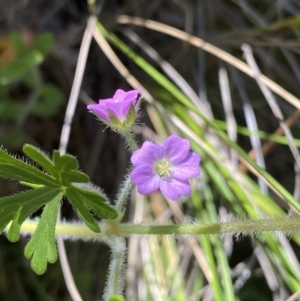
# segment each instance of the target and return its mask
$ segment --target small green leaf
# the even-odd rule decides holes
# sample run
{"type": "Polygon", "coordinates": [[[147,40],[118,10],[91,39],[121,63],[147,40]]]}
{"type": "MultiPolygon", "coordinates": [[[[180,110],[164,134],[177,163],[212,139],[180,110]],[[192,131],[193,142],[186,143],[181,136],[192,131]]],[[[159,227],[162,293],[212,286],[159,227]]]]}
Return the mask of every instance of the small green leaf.
{"type": "Polygon", "coordinates": [[[89,178],[86,174],[76,170],[78,167],[78,162],[75,157],[66,154],[62,156],[61,157],[58,151],[54,151],[53,154],[53,160],[55,167],[55,176],[60,182],[62,186],[68,187],[70,186],[72,182],[83,183],[89,182],[89,178]]]}
{"type": "Polygon", "coordinates": [[[16,60],[7,65],[0,70],[0,85],[7,85],[17,80],[19,80],[23,78],[27,73],[29,69],[36,65],[40,64],[43,60],[43,56],[39,52],[34,50],[31,50],[23,54],[16,60]]]}
{"type": "Polygon", "coordinates": [[[29,215],[43,205],[50,201],[56,196],[60,193],[60,189],[55,189],[47,187],[44,187],[36,189],[30,190],[14,195],[2,198],[0,198],[0,233],[2,232],[10,221],[13,221],[8,233],[8,240],[15,241],[19,239],[20,232],[20,226],[29,215]]]}
{"type": "Polygon", "coordinates": [[[11,156],[7,153],[4,150],[0,149],[0,176],[9,178],[20,181],[29,182],[35,184],[40,184],[52,187],[58,187],[57,181],[51,176],[24,162],[11,156]]]}
{"type": "Polygon", "coordinates": [[[34,49],[38,51],[44,56],[46,56],[49,52],[50,51],[54,41],[54,35],[51,33],[43,33],[35,39],[34,43],[33,41],[32,49],[34,49]]]}
{"type": "Polygon", "coordinates": [[[39,100],[36,104],[32,109],[33,114],[34,114],[39,117],[44,118],[48,118],[56,115],[64,101],[64,96],[62,92],[56,86],[49,84],[44,84],[41,89],[40,92],[40,96],[39,100]]]}
{"type": "Polygon", "coordinates": [[[85,186],[86,190],[77,185],[72,185],[72,188],[77,195],[81,200],[81,201],[87,208],[91,210],[99,216],[105,219],[113,219],[117,218],[118,214],[115,208],[106,203],[106,198],[102,195],[91,190],[87,190],[88,186],[85,186]]]}
{"type": "Polygon", "coordinates": [[[76,211],[79,216],[86,224],[91,230],[95,232],[100,233],[100,228],[98,224],[89,211],[85,206],[83,201],[79,194],[76,193],[78,192],[72,188],[74,187],[68,187],[66,190],[66,194],[69,200],[75,208],[76,211]]]}
{"type": "Polygon", "coordinates": [[[28,69],[28,68],[27,64],[21,64],[19,60],[12,62],[4,67],[0,70],[0,85],[7,85],[16,80],[21,78],[26,72],[28,69]]]}
{"type": "Polygon", "coordinates": [[[51,174],[53,175],[55,169],[53,164],[49,157],[43,152],[37,148],[31,145],[27,144],[26,143],[23,147],[23,152],[30,158],[37,163],[47,171],[51,174]]]}
{"type": "Polygon", "coordinates": [[[46,271],[47,263],[54,263],[57,259],[57,251],[55,241],[55,228],[58,212],[60,201],[61,201],[62,193],[60,193],[54,197],[51,202],[46,205],[44,209],[40,220],[36,230],[33,235],[31,239],[28,243],[25,248],[25,256],[29,259],[31,259],[31,266],[34,271],[38,274],[42,274],[46,271]]]}
{"type": "Polygon", "coordinates": [[[61,154],[56,150],[54,150],[53,153],[53,161],[56,168],[56,170],[60,170],[61,171],[65,169],[66,170],[73,170],[78,168],[78,162],[75,157],[67,154],[63,155],[59,155],[61,154]]]}
{"type": "Polygon", "coordinates": [[[28,48],[23,39],[21,35],[17,32],[12,32],[10,35],[10,41],[12,44],[17,53],[20,54],[24,53],[28,51],[28,48]]]}
{"type": "Polygon", "coordinates": [[[89,181],[89,178],[85,173],[77,171],[72,171],[68,172],[63,172],[64,179],[68,180],[63,182],[65,186],[69,186],[71,182],[72,183],[85,183],[89,181]]]}

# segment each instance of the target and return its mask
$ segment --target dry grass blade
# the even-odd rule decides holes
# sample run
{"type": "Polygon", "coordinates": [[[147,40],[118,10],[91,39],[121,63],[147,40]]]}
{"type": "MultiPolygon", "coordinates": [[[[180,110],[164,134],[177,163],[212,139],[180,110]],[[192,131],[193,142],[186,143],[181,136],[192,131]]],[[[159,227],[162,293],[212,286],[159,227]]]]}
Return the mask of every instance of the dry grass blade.
{"type": "MultiPolygon", "coordinates": [[[[70,96],[65,116],[65,118],[60,139],[60,143],[59,150],[61,154],[65,154],[69,140],[71,125],[75,111],[78,100],[79,93],[81,85],[84,72],[89,49],[92,37],[92,31],[97,21],[96,17],[93,16],[89,18],[87,26],[83,37],[77,65],[74,79],[70,96]]],[[[74,301],[83,301],[78,290],[75,283],[69,264],[64,244],[64,241],[62,237],[58,236],[57,238],[57,242],[59,257],[67,287],[71,296],[74,301]]],[[[58,222],[60,218],[60,214],[58,215],[58,222]]]]}
{"type": "MultiPolygon", "coordinates": [[[[137,300],[137,287],[140,287],[140,281],[145,281],[138,278],[138,273],[136,272],[140,267],[140,260],[137,260],[137,257],[141,257],[139,246],[139,237],[129,237],[128,242],[128,262],[126,275],[127,283],[126,296],[128,300],[137,300]]],[[[144,213],[143,215],[144,209],[145,199],[143,196],[136,194],[134,198],[132,198],[132,203],[131,210],[134,210],[132,219],[133,223],[141,223],[143,219],[144,213]]]]}
{"type": "MultiPolygon", "coordinates": [[[[252,148],[252,151],[248,154],[261,168],[265,169],[265,162],[260,140],[256,133],[258,131],[258,127],[255,114],[252,106],[247,94],[244,84],[243,80],[238,76],[238,71],[234,68],[231,67],[231,72],[236,83],[237,88],[241,99],[243,104],[243,108],[246,121],[247,127],[250,131],[251,135],[250,136],[250,140],[252,148]],[[250,155],[251,152],[252,158],[250,155]]],[[[268,194],[268,189],[266,184],[261,179],[257,179],[261,190],[266,194],[268,194]]],[[[246,171],[241,169],[246,167],[240,164],[238,168],[242,171],[246,171]]]]}
{"type": "MultiPolygon", "coordinates": [[[[112,49],[109,44],[103,36],[100,31],[95,28],[93,31],[93,36],[96,41],[100,47],[107,57],[115,67],[131,86],[135,88],[138,88],[142,86],[140,82],[134,77],[121,61],[112,49]]],[[[150,95],[146,92],[145,93],[149,99],[152,99],[150,95]]]]}
{"type": "MultiPolygon", "coordinates": [[[[240,70],[249,76],[254,78],[254,74],[250,67],[240,60],[236,58],[230,54],[213,45],[208,43],[197,37],[188,34],[180,30],[170,26],[151,20],[134,17],[124,15],[119,17],[115,20],[121,24],[130,24],[147,28],[166,34],[187,42],[212,54],[240,70]]],[[[273,81],[264,75],[260,75],[260,78],[265,85],[274,92],[280,96],[295,107],[300,109],[300,100],[289,92],[284,89],[273,81]]]]}
{"type": "MultiPolygon", "coordinates": [[[[237,138],[237,124],[234,116],[232,104],[232,101],[230,93],[228,77],[226,69],[222,66],[219,70],[219,82],[222,100],[225,113],[226,122],[227,126],[227,130],[228,136],[232,141],[236,142],[237,138]]],[[[237,154],[235,150],[232,149],[230,150],[231,160],[234,166],[237,166],[238,164],[237,154]]]]}
{"type": "Polygon", "coordinates": [[[200,104],[201,102],[198,96],[187,82],[171,64],[163,59],[155,49],[154,49],[137,35],[137,34],[130,30],[126,29],[124,33],[127,37],[139,47],[152,59],[158,64],[161,68],[174,82],[191,100],[200,110],[200,104]]]}
{"type": "MultiPolygon", "coordinates": [[[[291,127],[299,118],[300,116],[300,110],[296,110],[284,121],[287,127],[291,127]]],[[[272,141],[268,141],[262,145],[262,153],[263,155],[267,155],[272,149],[276,144],[276,143],[272,141]]],[[[254,160],[256,158],[256,154],[255,149],[252,149],[248,154],[250,158],[254,160]]],[[[273,134],[276,135],[283,135],[283,131],[282,127],[279,126],[273,134]]],[[[245,165],[241,164],[240,163],[239,168],[242,171],[247,171],[247,167],[245,165]]]]}
{"type": "MultiPolygon", "coordinates": [[[[249,187],[249,183],[244,179],[242,173],[236,171],[232,165],[230,161],[229,161],[223,156],[221,158],[207,146],[207,144],[198,136],[185,124],[181,120],[175,116],[171,115],[172,122],[176,125],[176,127],[183,131],[187,136],[201,146],[202,149],[213,159],[218,162],[222,162],[222,165],[226,167],[231,173],[236,182],[241,183],[245,188],[249,187]]],[[[252,166],[241,156],[238,157],[242,165],[246,165],[247,169],[253,173],[256,177],[262,179],[268,186],[280,199],[285,200],[281,193],[262,176],[256,169],[252,166]]]]}
{"type": "Polygon", "coordinates": [[[282,300],[282,295],[286,295],[284,293],[284,289],[283,287],[279,285],[278,280],[275,274],[275,272],[269,259],[264,250],[260,246],[256,246],[255,250],[254,248],[254,253],[262,269],[267,282],[270,289],[272,293],[274,301],[278,301],[282,300]]]}
{"type": "MultiPolygon", "coordinates": [[[[115,53],[105,38],[97,28],[95,28],[93,32],[93,35],[95,39],[99,46],[110,61],[115,67],[119,72],[132,87],[137,88],[142,87],[142,85],[130,72],[121,61],[115,53]]],[[[155,128],[160,126],[160,122],[155,122],[156,118],[156,114],[152,108],[151,107],[147,107],[148,114],[155,128]]],[[[145,96],[145,100],[149,102],[153,104],[154,100],[152,96],[147,90],[143,90],[143,95],[145,96]]],[[[158,105],[160,104],[156,104],[156,105],[161,112],[162,110],[161,106],[158,105]]]]}
{"type": "Polygon", "coordinates": [[[282,113],[274,97],[268,88],[264,84],[261,80],[259,74],[260,76],[260,71],[253,57],[251,48],[247,45],[243,45],[242,48],[244,52],[247,62],[252,69],[255,75],[255,78],[270,107],[273,112],[274,116],[278,119],[280,125],[288,141],[290,149],[296,163],[295,168],[296,171],[295,180],[294,196],[298,199],[300,195],[300,157],[299,152],[294,142],[294,139],[289,128],[284,121],[282,113]]]}
{"type": "Polygon", "coordinates": [[[274,115],[277,119],[284,133],[288,140],[289,144],[289,146],[294,157],[295,161],[298,166],[298,170],[300,167],[300,156],[297,147],[295,146],[294,139],[289,128],[285,123],[283,117],[283,115],[274,97],[270,91],[264,84],[261,80],[260,76],[260,72],[252,54],[252,50],[251,50],[250,46],[243,44],[242,48],[244,52],[246,60],[249,65],[253,71],[255,75],[255,78],[259,86],[269,105],[274,115]]]}

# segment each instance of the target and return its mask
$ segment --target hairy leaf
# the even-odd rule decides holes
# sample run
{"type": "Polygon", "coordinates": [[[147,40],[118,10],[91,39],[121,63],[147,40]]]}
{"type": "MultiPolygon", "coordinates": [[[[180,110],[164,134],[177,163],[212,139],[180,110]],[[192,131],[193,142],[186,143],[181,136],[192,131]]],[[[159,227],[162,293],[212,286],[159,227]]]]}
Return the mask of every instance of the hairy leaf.
{"type": "Polygon", "coordinates": [[[49,202],[60,193],[60,189],[56,188],[48,187],[39,188],[30,190],[14,195],[2,198],[0,198],[0,234],[11,220],[12,224],[10,228],[8,233],[8,237],[11,241],[15,241],[19,239],[20,231],[20,226],[29,215],[36,210],[45,204],[49,202]]]}
{"type": "Polygon", "coordinates": [[[26,143],[23,147],[23,152],[31,159],[37,163],[42,167],[48,172],[53,175],[54,175],[54,170],[55,168],[53,163],[49,157],[43,152],[39,149],[31,145],[27,144],[26,143]]]}
{"type": "Polygon", "coordinates": [[[57,253],[55,243],[55,226],[60,202],[63,196],[66,195],[74,207],[79,216],[93,232],[100,232],[100,227],[90,211],[105,219],[115,219],[118,215],[116,210],[113,207],[106,203],[107,199],[101,191],[89,183],[89,177],[78,169],[78,163],[75,157],[68,155],[62,155],[57,151],[53,151],[53,161],[43,152],[31,145],[26,144],[23,148],[24,153],[33,161],[45,170],[44,172],[29,164],[8,154],[2,149],[0,149],[0,176],[18,180],[22,184],[32,188],[28,191],[22,192],[16,195],[0,198],[0,233],[12,222],[7,235],[9,240],[14,241],[18,240],[20,236],[20,229],[22,224],[26,218],[39,208],[45,205],[42,215],[36,230],[32,238],[26,247],[25,252],[25,256],[31,259],[31,267],[39,274],[44,273],[47,267],[47,263],[55,262],[57,258],[57,253]]]}
{"type": "Polygon", "coordinates": [[[58,212],[60,201],[61,201],[62,193],[60,193],[54,197],[51,202],[46,205],[44,209],[40,220],[36,230],[31,239],[28,243],[25,248],[25,256],[29,259],[31,259],[31,266],[34,271],[38,274],[42,274],[46,271],[47,263],[54,263],[57,259],[57,251],[55,241],[55,228],[58,212]]]}
{"type": "Polygon", "coordinates": [[[115,209],[106,203],[106,198],[102,195],[93,191],[81,188],[77,186],[72,185],[71,188],[81,200],[81,201],[86,207],[94,212],[99,216],[105,219],[113,219],[117,218],[118,213],[115,209]]]}
{"type": "Polygon", "coordinates": [[[96,220],[93,217],[82,201],[82,198],[77,194],[75,190],[70,187],[66,189],[66,194],[68,198],[72,204],[75,208],[76,211],[79,216],[86,224],[91,230],[95,232],[100,233],[100,229],[98,224],[96,220]]]}
{"type": "Polygon", "coordinates": [[[28,182],[36,184],[40,184],[52,187],[58,187],[57,181],[49,175],[44,173],[33,166],[24,162],[21,160],[11,156],[2,149],[0,149],[0,176],[6,177],[11,179],[28,182]]]}

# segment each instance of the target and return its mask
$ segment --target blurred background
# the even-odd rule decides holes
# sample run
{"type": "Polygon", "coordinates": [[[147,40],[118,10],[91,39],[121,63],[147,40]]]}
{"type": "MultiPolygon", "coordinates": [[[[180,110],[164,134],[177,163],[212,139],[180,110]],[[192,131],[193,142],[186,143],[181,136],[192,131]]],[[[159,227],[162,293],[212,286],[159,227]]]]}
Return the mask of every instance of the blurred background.
{"type": "MultiPolygon", "coordinates": [[[[101,124],[86,110],[86,105],[101,98],[111,97],[118,88],[126,90],[142,85],[145,92],[138,125],[134,128],[140,142],[146,139],[160,141],[173,132],[191,139],[192,148],[202,155],[202,174],[200,179],[193,182],[194,190],[192,197],[177,203],[166,202],[158,192],[147,198],[133,194],[124,221],[163,223],[169,221],[189,222],[195,220],[214,222],[219,218],[277,216],[289,213],[287,201],[264,183],[264,177],[249,173],[249,168],[238,160],[243,149],[253,159],[298,199],[299,195],[298,175],[291,149],[299,148],[299,124],[300,42],[300,2],[295,0],[152,0],[99,0],[93,6],[82,0],[47,1],[43,0],[0,0],[0,144],[9,151],[21,155],[23,143],[30,143],[49,153],[59,148],[60,137],[84,33],[89,15],[94,12],[100,22],[90,46],[73,121],[67,152],[77,157],[81,168],[113,201],[124,175],[128,169],[130,156],[121,138],[101,124]],[[292,142],[280,134],[277,116],[255,80],[236,68],[236,63],[222,59],[223,50],[245,64],[245,57],[241,48],[244,43],[250,45],[261,73],[292,94],[273,95],[284,119],[288,119],[292,142]],[[134,25],[132,19],[120,19],[122,15],[142,18],[170,25],[170,34],[164,26],[143,23],[134,25]],[[194,44],[189,38],[189,34],[217,47],[213,54],[199,39],[194,44]],[[215,133],[214,129],[224,132],[237,148],[230,146],[215,133]],[[207,124],[198,113],[199,109],[213,123],[207,124]],[[184,39],[174,37],[177,28],[182,31],[184,39]]],[[[290,300],[300,300],[299,238],[264,234],[252,239],[245,237],[172,238],[132,238],[128,242],[127,300],[290,300]]],[[[18,243],[9,243],[3,234],[0,238],[0,299],[13,301],[56,300],[71,300],[66,287],[59,262],[48,266],[47,272],[41,276],[35,275],[23,253],[28,237],[23,237],[18,243]]],[[[66,241],[66,249],[75,281],[84,300],[101,300],[109,259],[109,248],[99,243],[66,241]]],[[[6,196],[24,189],[14,181],[0,180],[0,196],[6,196]]],[[[78,219],[70,205],[64,201],[62,208],[63,218],[68,221],[78,219]]]]}

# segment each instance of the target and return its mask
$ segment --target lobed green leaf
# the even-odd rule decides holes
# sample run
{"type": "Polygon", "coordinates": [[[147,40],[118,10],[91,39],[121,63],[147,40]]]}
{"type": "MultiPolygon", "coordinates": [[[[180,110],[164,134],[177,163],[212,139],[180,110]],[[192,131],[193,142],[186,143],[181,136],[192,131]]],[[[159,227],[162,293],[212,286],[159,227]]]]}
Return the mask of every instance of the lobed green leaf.
{"type": "Polygon", "coordinates": [[[23,152],[31,159],[37,163],[52,175],[54,174],[54,165],[48,156],[43,152],[39,149],[32,145],[26,144],[23,147],[23,152]]]}
{"type": "Polygon", "coordinates": [[[98,192],[96,193],[90,190],[84,189],[77,186],[72,185],[71,187],[74,192],[80,197],[83,203],[86,207],[94,212],[99,216],[105,219],[113,219],[117,218],[118,214],[115,208],[106,203],[106,198],[98,192]]]}
{"type": "Polygon", "coordinates": [[[51,187],[43,187],[35,189],[29,190],[15,195],[2,198],[0,198],[0,233],[3,231],[10,221],[12,221],[12,224],[8,232],[8,239],[11,241],[18,241],[20,234],[20,228],[25,219],[33,212],[39,208],[43,205],[49,202],[56,196],[60,193],[60,189],[55,189],[51,187]]]}
{"type": "Polygon", "coordinates": [[[47,263],[54,263],[57,259],[58,256],[55,241],[55,229],[59,206],[62,196],[62,192],[60,192],[46,205],[44,209],[40,220],[36,230],[28,243],[25,248],[25,256],[29,259],[31,259],[31,266],[34,271],[38,274],[42,274],[46,271],[47,263]]]}
{"type": "Polygon", "coordinates": [[[86,224],[92,231],[99,233],[101,232],[100,228],[97,222],[86,207],[83,201],[81,196],[77,194],[77,192],[72,188],[74,187],[68,187],[66,190],[66,194],[69,200],[75,208],[76,211],[78,215],[86,224]]]}
{"type": "Polygon", "coordinates": [[[45,185],[51,187],[58,187],[57,181],[51,176],[24,162],[23,161],[13,157],[5,152],[3,149],[0,149],[0,176],[9,178],[20,181],[29,182],[35,184],[40,184],[45,185]]]}
{"type": "Polygon", "coordinates": [[[18,54],[26,53],[28,51],[28,47],[24,41],[22,37],[18,32],[15,31],[11,33],[9,38],[11,43],[18,54]]]}
{"type": "Polygon", "coordinates": [[[51,33],[43,33],[35,39],[33,43],[32,48],[37,51],[43,55],[43,57],[47,55],[51,49],[52,46],[54,41],[54,35],[51,33]]]}

